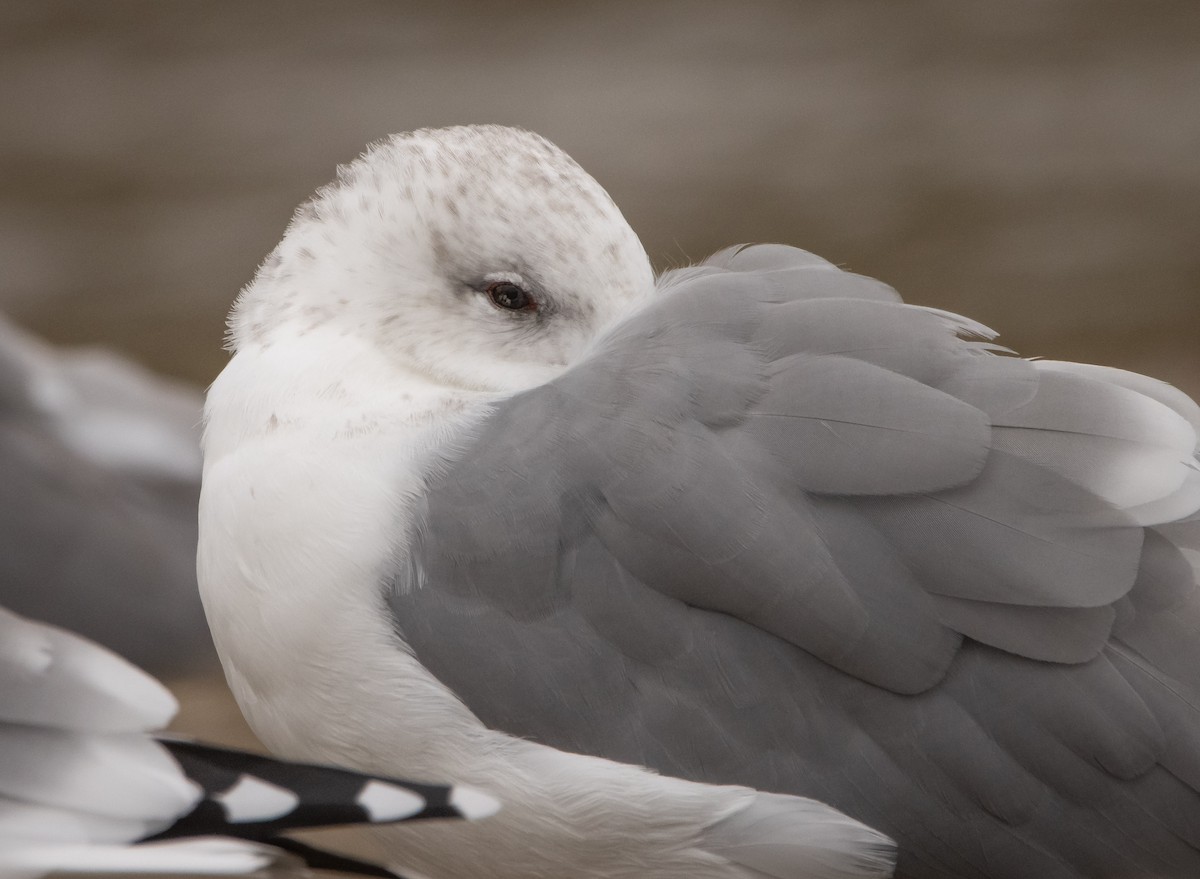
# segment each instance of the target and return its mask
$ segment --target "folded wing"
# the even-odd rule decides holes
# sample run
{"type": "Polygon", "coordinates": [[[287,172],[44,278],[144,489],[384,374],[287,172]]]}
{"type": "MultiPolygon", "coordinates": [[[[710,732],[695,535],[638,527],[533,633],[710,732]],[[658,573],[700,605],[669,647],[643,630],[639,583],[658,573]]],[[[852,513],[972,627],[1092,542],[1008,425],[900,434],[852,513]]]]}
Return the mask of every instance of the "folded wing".
{"type": "Polygon", "coordinates": [[[1136,865],[1199,864],[1194,831],[1178,829],[1186,810],[1198,810],[1195,733],[1199,666],[1177,642],[1197,630],[1198,409],[1184,395],[1150,379],[1100,367],[1024,361],[992,343],[992,332],[962,317],[903,304],[890,289],[791,248],[733,249],[663,280],[660,300],[613,331],[589,358],[558,379],[501,404],[427,490],[426,507],[390,599],[398,626],[420,659],[490,725],[564,748],[647,764],[667,772],[815,796],[897,836],[936,870],[963,871],[987,858],[1052,875],[1103,875],[1100,839],[1116,824],[1155,840],[1136,865]],[[1065,856],[1044,816],[1071,803],[1065,856]]]}

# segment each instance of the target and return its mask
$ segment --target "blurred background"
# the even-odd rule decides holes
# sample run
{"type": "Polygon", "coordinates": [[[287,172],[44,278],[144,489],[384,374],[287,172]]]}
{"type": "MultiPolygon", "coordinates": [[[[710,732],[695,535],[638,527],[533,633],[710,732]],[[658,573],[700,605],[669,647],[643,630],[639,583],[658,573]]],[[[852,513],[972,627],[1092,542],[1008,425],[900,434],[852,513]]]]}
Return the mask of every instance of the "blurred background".
{"type": "MultiPolygon", "coordinates": [[[[1024,354],[1092,361],[1148,373],[1200,393],[1200,3],[1010,0],[1006,2],[569,2],[453,3],[110,0],[104,3],[40,0],[0,4],[0,311],[53,342],[109,346],[161,373],[203,386],[221,369],[223,319],[232,298],[280,236],[294,206],[375,138],[414,127],[485,121],[527,126],[557,142],[610,190],[660,268],[689,262],[731,242],[777,241],[803,246],[855,271],[889,281],[910,301],[960,311],[1001,331],[1001,340],[1024,354]]],[[[211,706],[185,713],[185,724],[221,738],[211,706]]],[[[219,686],[204,684],[190,698],[223,700],[219,686]]]]}

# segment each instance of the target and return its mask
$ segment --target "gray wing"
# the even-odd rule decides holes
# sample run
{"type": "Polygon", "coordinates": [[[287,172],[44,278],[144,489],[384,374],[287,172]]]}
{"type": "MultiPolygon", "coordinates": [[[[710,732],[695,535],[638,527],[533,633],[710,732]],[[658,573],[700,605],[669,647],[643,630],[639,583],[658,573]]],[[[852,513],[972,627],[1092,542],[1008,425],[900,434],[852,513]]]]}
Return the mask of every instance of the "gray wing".
{"type": "Polygon", "coordinates": [[[900,875],[1026,877],[1193,875],[1200,869],[1200,618],[1195,551],[1200,545],[1197,409],[1185,396],[1158,382],[1110,369],[1022,361],[991,344],[987,329],[954,315],[903,304],[891,289],[788,247],[763,246],[720,253],[704,266],[666,276],[657,304],[613,332],[591,357],[554,382],[511,399],[484,423],[460,459],[432,480],[410,558],[389,598],[398,628],[424,664],[491,726],[554,746],[640,764],[674,775],[815,797],[891,835],[901,843],[900,875]]]}
{"type": "Polygon", "coordinates": [[[176,672],[215,660],[195,581],[196,511],[199,489],[199,394],[172,386],[106,352],[59,352],[41,344],[0,319],[0,573],[0,603],[20,613],[78,631],[157,673],[176,672]]]}

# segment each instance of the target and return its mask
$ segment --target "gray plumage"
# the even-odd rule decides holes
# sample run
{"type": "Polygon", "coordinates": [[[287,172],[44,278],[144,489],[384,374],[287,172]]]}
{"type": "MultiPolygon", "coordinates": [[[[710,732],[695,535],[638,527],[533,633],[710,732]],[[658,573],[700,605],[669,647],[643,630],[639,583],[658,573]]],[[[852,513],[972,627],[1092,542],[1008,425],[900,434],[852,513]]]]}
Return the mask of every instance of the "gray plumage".
{"type": "Polygon", "coordinates": [[[195,581],[196,510],[200,470],[198,438],[201,406],[198,392],[162,380],[107,351],[57,351],[25,334],[0,318],[0,483],[4,488],[0,511],[0,603],[16,611],[78,631],[156,673],[180,672],[214,660],[195,581]]]}
{"type": "Polygon", "coordinates": [[[499,405],[455,463],[432,479],[406,564],[392,579],[389,600],[402,635],[421,661],[489,726],[559,748],[647,766],[671,775],[817,798],[894,837],[901,844],[900,877],[1042,877],[1195,876],[1200,870],[1200,655],[1198,410],[1184,395],[1150,379],[1100,367],[1023,361],[992,344],[988,329],[954,315],[903,304],[891,289],[788,247],[762,246],[722,252],[701,267],[665,275],[658,302],[612,332],[566,375],[499,405]]]}

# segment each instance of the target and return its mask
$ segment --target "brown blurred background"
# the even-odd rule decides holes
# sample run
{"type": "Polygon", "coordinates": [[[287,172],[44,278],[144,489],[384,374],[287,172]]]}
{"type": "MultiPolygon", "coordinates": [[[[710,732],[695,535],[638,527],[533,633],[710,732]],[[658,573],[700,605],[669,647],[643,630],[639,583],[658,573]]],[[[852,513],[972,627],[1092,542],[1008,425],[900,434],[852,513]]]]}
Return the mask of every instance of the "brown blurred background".
{"type": "Polygon", "coordinates": [[[652,2],[576,3],[199,2],[33,0],[0,7],[0,311],[57,342],[110,344],[161,371],[206,384],[222,366],[222,323],[230,301],[280,235],[293,207],[373,138],[413,127],[485,121],[528,126],[560,144],[609,189],[661,268],[698,258],[727,243],[768,240],[795,244],[895,285],[908,300],[961,311],[1000,330],[1004,342],[1029,355],[1088,360],[1148,372],[1200,393],[1200,2],[1120,2],[652,2]]]}
{"type": "Polygon", "coordinates": [[[990,324],[1023,353],[1095,361],[1147,371],[1200,393],[1200,3],[1011,2],[801,3],[633,2],[600,3],[194,2],[41,0],[0,6],[0,309],[53,340],[111,344],[164,371],[205,383],[221,368],[222,317],[236,292],[278,239],[293,206],[374,138],[413,127],[485,120],[527,126],[557,141],[610,190],[660,266],[696,259],[727,243],[765,239],[795,244],[896,285],[910,301],[957,309],[990,324]]]}

